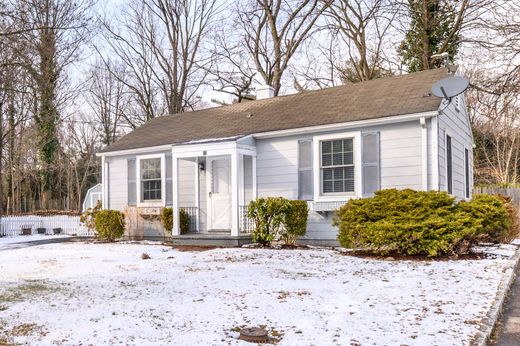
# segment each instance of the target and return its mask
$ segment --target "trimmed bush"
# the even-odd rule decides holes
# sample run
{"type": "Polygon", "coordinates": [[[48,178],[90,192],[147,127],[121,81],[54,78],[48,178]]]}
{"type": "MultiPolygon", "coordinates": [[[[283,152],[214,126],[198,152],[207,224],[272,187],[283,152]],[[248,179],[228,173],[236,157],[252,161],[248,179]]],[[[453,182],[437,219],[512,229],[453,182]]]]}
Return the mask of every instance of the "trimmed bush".
{"type": "Polygon", "coordinates": [[[472,245],[480,241],[504,242],[514,238],[519,231],[516,209],[507,198],[488,195],[475,195],[471,201],[456,202],[454,198],[444,192],[403,190],[390,189],[376,192],[374,198],[351,200],[338,211],[334,219],[334,225],[339,227],[338,240],[343,247],[358,248],[377,254],[385,255],[390,253],[400,255],[424,255],[432,257],[447,254],[466,254],[472,245]]]}
{"type": "Polygon", "coordinates": [[[293,245],[296,243],[297,239],[305,235],[307,226],[308,216],[309,210],[308,205],[306,201],[298,200],[289,200],[289,207],[286,211],[283,222],[283,228],[280,234],[280,237],[283,242],[288,245],[293,245]]]}
{"type": "Polygon", "coordinates": [[[340,209],[334,218],[334,225],[339,227],[338,239],[342,247],[360,248],[376,254],[418,255],[435,256],[456,252],[463,251],[473,242],[479,230],[478,223],[473,222],[471,216],[458,208],[454,198],[444,192],[404,190],[391,189],[378,191],[373,198],[351,200],[340,209]]]}
{"type": "Polygon", "coordinates": [[[114,210],[107,210],[101,210],[97,212],[94,219],[95,229],[99,237],[107,240],[112,241],[123,236],[125,227],[125,221],[124,214],[118,211],[114,210]]]}
{"type": "Polygon", "coordinates": [[[494,195],[478,194],[473,196],[472,201],[461,201],[458,206],[473,218],[475,222],[480,222],[479,238],[483,241],[498,243],[508,241],[513,223],[516,219],[516,208],[511,204],[509,199],[505,197],[494,195]]]}
{"type": "Polygon", "coordinates": [[[180,226],[179,224],[181,234],[185,234],[189,232],[190,224],[190,217],[188,213],[183,209],[180,209],[179,214],[180,222],[180,226]]]}
{"type": "MultiPolygon", "coordinates": [[[[166,207],[162,209],[161,216],[162,223],[165,230],[171,234],[173,227],[173,208],[166,207]]],[[[179,209],[180,222],[180,226],[179,224],[181,235],[189,232],[190,221],[190,217],[188,213],[183,209],[179,209]]]]}
{"type": "Polygon", "coordinates": [[[161,218],[162,224],[166,232],[167,232],[171,235],[173,227],[173,208],[168,207],[161,209],[161,218]]]}
{"type": "Polygon", "coordinates": [[[266,198],[259,198],[253,201],[251,201],[248,207],[248,217],[254,220],[255,224],[255,228],[252,234],[253,241],[265,245],[270,245],[272,241],[279,231],[280,227],[284,222],[286,213],[290,207],[290,204],[288,200],[282,197],[270,197],[266,198]]]}

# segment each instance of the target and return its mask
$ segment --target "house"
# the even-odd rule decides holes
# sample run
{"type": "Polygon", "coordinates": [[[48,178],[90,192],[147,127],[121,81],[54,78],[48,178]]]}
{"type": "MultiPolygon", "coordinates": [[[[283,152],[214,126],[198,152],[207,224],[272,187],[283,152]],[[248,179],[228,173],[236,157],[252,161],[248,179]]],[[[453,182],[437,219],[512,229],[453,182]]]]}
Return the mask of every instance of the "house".
{"type": "Polygon", "coordinates": [[[378,189],[404,188],[447,191],[459,199],[471,198],[473,182],[473,141],[463,94],[448,101],[431,95],[431,84],[449,75],[445,67],[404,75],[290,95],[275,97],[269,87],[259,88],[255,101],[161,117],[152,120],[106,148],[99,154],[102,159],[102,202],[104,207],[124,211],[129,215],[129,237],[163,236],[158,216],[162,207],[174,206],[173,239],[190,239],[197,244],[206,244],[212,240],[225,240],[235,245],[248,240],[252,226],[246,215],[247,204],[257,197],[280,196],[308,201],[310,208],[307,236],[301,241],[324,244],[335,243],[337,230],[331,225],[333,211],[350,199],[370,196],[378,189]],[[179,213],[182,208],[189,216],[189,234],[180,234],[179,213]]]}

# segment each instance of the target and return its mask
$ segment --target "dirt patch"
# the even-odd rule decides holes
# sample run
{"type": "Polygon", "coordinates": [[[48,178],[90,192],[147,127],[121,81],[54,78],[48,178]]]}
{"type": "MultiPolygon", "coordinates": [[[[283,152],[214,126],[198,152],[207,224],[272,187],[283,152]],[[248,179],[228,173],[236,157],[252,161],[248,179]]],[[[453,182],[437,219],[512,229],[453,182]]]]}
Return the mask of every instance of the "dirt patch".
{"type": "Polygon", "coordinates": [[[0,301],[5,302],[18,302],[49,292],[54,291],[58,288],[44,281],[38,280],[29,280],[17,286],[12,287],[5,290],[4,292],[0,293],[0,301]]]}
{"type": "Polygon", "coordinates": [[[22,324],[14,326],[9,334],[14,337],[24,336],[28,336],[33,334],[37,334],[41,336],[45,336],[47,333],[43,327],[35,323],[22,323],[22,324]]]}

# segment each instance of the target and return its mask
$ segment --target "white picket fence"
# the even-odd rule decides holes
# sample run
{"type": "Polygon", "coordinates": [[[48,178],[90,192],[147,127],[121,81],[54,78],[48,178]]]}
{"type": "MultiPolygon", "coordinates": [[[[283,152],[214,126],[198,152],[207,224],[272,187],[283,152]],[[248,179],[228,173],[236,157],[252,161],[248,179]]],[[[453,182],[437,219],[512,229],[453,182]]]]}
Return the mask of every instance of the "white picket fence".
{"type": "Polygon", "coordinates": [[[30,228],[32,234],[38,234],[38,228],[45,229],[45,234],[54,234],[54,229],[60,228],[62,234],[81,236],[93,236],[93,232],[89,231],[80,221],[80,216],[74,216],[59,215],[53,216],[34,216],[29,215],[25,216],[2,216],[0,219],[0,236],[13,236],[22,234],[22,229],[26,229],[30,228]]]}

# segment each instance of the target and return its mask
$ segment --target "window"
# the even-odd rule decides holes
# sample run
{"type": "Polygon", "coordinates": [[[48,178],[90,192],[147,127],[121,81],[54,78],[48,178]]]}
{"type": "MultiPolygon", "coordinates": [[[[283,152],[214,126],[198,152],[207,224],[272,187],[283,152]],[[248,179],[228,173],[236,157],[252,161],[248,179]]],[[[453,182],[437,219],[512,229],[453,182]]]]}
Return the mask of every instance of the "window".
{"type": "Polygon", "coordinates": [[[321,184],[321,193],[326,194],[335,193],[354,192],[355,183],[354,180],[354,157],[353,138],[347,138],[320,142],[320,152],[321,160],[320,164],[321,184]]]}
{"type": "Polygon", "coordinates": [[[452,194],[453,191],[452,182],[452,139],[449,135],[446,135],[446,166],[447,192],[451,194],[452,194]]]}
{"type": "Polygon", "coordinates": [[[312,143],[312,139],[307,139],[303,140],[298,140],[298,184],[299,186],[298,199],[303,200],[313,200],[314,196],[313,179],[313,162],[312,143]]]}
{"type": "Polygon", "coordinates": [[[161,163],[161,158],[152,158],[148,159],[140,159],[140,172],[141,194],[141,202],[154,201],[160,201],[162,198],[162,194],[161,163]]]}
{"type": "Polygon", "coordinates": [[[468,198],[470,197],[470,176],[469,165],[469,151],[466,147],[465,149],[465,197],[468,198]]]}

